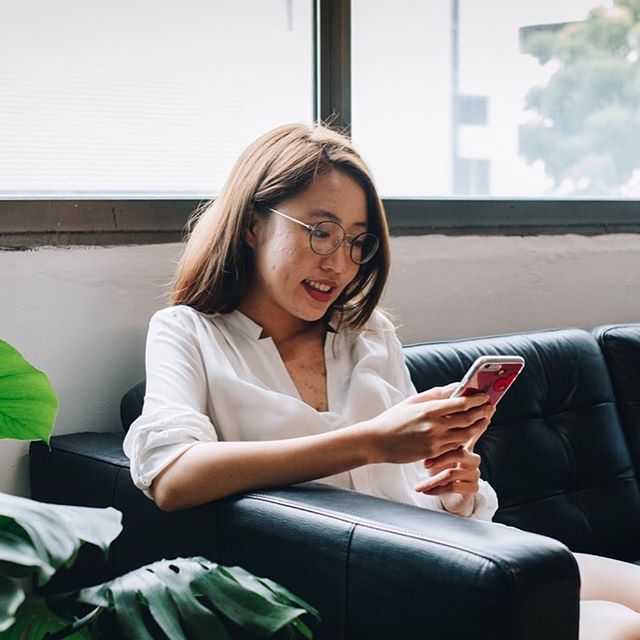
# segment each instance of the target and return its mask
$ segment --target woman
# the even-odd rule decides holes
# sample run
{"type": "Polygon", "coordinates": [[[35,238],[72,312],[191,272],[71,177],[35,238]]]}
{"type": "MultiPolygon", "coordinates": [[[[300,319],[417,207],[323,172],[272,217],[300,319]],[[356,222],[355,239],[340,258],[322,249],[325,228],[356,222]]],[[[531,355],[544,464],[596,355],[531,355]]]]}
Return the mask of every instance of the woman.
{"type": "MultiPolygon", "coordinates": [[[[383,209],[368,169],[347,138],[322,126],[286,125],[259,137],[239,158],[221,195],[201,213],[190,237],[175,278],[170,307],[157,313],[151,322],[147,344],[147,391],[142,414],[124,440],[134,482],[165,510],[192,506],[255,488],[285,485],[312,479],[427,508],[440,509],[462,516],[490,520],[498,505],[494,491],[479,476],[480,459],[472,447],[486,429],[494,412],[485,395],[449,399],[454,385],[415,394],[393,326],[377,308],[389,270],[389,240],[383,209]]],[[[576,554],[583,581],[581,638],[640,638],[640,578],[632,565],[576,554]],[[610,575],[627,582],[614,593],[603,582],[610,575]]]]}

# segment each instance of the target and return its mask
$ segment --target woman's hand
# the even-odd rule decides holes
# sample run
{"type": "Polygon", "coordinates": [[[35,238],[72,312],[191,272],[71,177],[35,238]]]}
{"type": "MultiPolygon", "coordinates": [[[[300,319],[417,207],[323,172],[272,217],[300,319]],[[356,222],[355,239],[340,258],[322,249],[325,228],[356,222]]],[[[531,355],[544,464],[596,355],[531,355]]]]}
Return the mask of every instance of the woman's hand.
{"type": "Polygon", "coordinates": [[[368,462],[408,463],[423,459],[435,459],[470,442],[475,442],[484,431],[493,412],[493,408],[487,404],[488,398],[487,394],[479,394],[467,397],[449,398],[455,384],[429,390],[411,397],[385,411],[375,418],[359,425],[367,430],[365,436],[369,451],[368,462]]]}
{"type": "Polygon", "coordinates": [[[427,494],[439,496],[443,506],[448,512],[467,517],[473,513],[476,495],[479,487],[481,457],[473,451],[473,447],[488,425],[492,416],[495,411],[495,407],[491,407],[490,416],[485,420],[484,428],[465,445],[434,458],[425,460],[423,464],[431,477],[416,486],[415,490],[427,494]]]}

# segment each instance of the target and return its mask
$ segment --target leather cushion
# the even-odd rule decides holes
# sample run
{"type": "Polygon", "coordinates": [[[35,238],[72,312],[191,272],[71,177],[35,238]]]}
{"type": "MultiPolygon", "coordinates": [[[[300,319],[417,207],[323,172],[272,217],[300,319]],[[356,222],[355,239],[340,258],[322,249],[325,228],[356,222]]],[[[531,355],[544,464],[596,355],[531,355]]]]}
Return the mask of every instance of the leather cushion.
{"type": "Polygon", "coordinates": [[[640,494],[634,470],[616,409],[613,391],[605,362],[597,343],[590,333],[577,328],[440,343],[412,345],[404,349],[412,378],[419,391],[460,379],[476,357],[486,354],[519,354],[527,362],[523,372],[502,400],[490,427],[478,443],[477,450],[483,457],[482,474],[496,489],[501,502],[496,521],[557,538],[574,550],[630,559],[640,558],[640,494]]]}
{"type": "Polygon", "coordinates": [[[640,323],[633,324],[608,325],[595,328],[593,332],[604,355],[612,382],[618,410],[622,425],[630,450],[636,473],[640,473],[640,323]]]}

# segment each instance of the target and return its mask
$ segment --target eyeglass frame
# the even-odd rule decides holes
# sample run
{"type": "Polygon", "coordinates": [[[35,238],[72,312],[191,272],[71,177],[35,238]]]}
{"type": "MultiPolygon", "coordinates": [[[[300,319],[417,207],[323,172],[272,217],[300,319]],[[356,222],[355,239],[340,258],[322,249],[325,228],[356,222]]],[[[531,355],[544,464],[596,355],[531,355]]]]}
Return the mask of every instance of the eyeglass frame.
{"type": "Polygon", "coordinates": [[[366,264],[371,261],[379,249],[380,243],[379,237],[375,234],[369,231],[365,231],[356,235],[348,234],[342,225],[338,221],[328,219],[320,221],[313,225],[308,224],[290,216],[272,207],[267,207],[268,210],[281,216],[306,228],[309,232],[309,244],[311,249],[316,255],[325,256],[331,255],[347,242],[349,247],[349,257],[352,262],[359,266],[366,264]],[[343,239],[329,253],[323,254],[315,250],[312,243],[313,233],[318,226],[326,222],[330,222],[338,226],[343,231],[343,239]],[[369,235],[374,237],[377,243],[375,248],[372,252],[370,257],[365,262],[356,262],[353,258],[352,253],[354,240],[363,235],[369,235]]]}

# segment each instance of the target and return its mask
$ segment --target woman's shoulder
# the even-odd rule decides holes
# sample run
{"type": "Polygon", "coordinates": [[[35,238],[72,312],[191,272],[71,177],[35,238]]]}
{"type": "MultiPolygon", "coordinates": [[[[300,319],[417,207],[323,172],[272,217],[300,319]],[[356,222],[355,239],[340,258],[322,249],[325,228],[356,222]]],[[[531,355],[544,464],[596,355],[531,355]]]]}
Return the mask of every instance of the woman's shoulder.
{"type": "Polygon", "coordinates": [[[376,332],[385,333],[389,332],[395,335],[396,329],[392,315],[387,311],[379,307],[373,310],[373,312],[360,331],[367,332],[376,332]]]}
{"type": "Polygon", "coordinates": [[[256,323],[237,309],[226,313],[209,313],[195,309],[186,305],[177,305],[164,308],[156,312],[151,318],[150,329],[161,327],[171,331],[201,337],[206,334],[208,340],[215,341],[219,338],[232,341],[244,338],[248,338],[253,341],[258,339],[263,329],[256,323]]]}
{"type": "Polygon", "coordinates": [[[150,327],[154,327],[163,326],[176,328],[181,327],[186,330],[193,330],[199,325],[205,323],[209,323],[221,314],[206,314],[186,305],[175,305],[163,308],[155,312],[151,318],[150,323],[150,327]]]}
{"type": "Polygon", "coordinates": [[[382,343],[390,343],[396,339],[396,329],[391,315],[386,311],[377,307],[367,320],[364,325],[357,329],[351,328],[339,332],[347,342],[355,345],[359,344],[382,343]]]}

